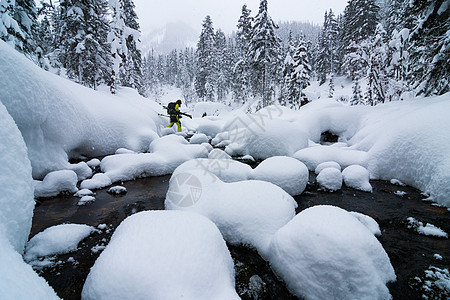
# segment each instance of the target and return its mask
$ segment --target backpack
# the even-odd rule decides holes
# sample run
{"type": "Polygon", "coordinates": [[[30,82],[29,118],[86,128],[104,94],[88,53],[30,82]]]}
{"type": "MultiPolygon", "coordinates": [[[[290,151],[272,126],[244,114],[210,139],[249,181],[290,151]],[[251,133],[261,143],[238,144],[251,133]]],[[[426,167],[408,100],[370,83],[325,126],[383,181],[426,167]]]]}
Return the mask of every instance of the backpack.
{"type": "Polygon", "coordinates": [[[178,113],[175,109],[176,103],[174,102],[170,102],[167,107],[167,113],[170,115],[177,115],[178,113]]]}

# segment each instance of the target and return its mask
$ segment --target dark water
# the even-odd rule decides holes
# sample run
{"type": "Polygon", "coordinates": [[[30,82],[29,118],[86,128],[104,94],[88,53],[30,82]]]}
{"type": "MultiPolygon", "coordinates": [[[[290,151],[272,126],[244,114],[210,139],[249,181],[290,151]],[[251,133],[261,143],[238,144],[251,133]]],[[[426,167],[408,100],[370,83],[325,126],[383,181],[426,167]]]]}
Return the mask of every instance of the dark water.
{"type": "MultiPolygon", "coordinates": [[[[407,226],[406,217],[413,217],[424,223],[431,223],[450,233],[450,212],[445,208],[440,208],[423,201],[420,192],[410,187],[399,187],[383,181],[372,181],[374,193],[366,193],[344,187],[341,191],[333,193],[322,192],[314,184],[310,184],[302,195],[295,198],[299,205],[298,212],[314,205],[326,204],[338,206],[347,210],[361,212],[374,218],[379,224],[383,234],[378,238],[389,256],[397,276],[397,281],[388,285],[394,299],[421,299],[424,292],[432,299],[448,299],[449,295],[440,290],[425,292],[418,278],[424,279],[425,271],[431,266],[448,269],[450,264],[450,244],[448,239],[419,235],[407,226]],[[394,195],[395,191],[403,191],[407,194],[402,197],[394,195]],[[434,259],[434,253],[443,256],[442,260],[434,259]]],[[[104,223],[111,229],[93,234],[81,242],[78,251],[56,257],[60,262],[56,266],[42,270],[41,274],[63,299],[80,299],[81,291],[86,277],[100,252],[94,253],[91,249],[95,246],[103,246],[107,244],[114,230],[122,220],[136,212],[145,210],[164,209],[164,201],[170,175],[136,180],[123,183],[129,193],[120,196],[108,194],[106,189],[96,191],[96,201],[85,206],[77,206],[78,198],[70,196],[61,196],[40,201],[35,210],[31,237],[48,227],[64,223],[75,223],[96,226],[104,223]]],[[[238,246],[228,246],[235,263],[236,275],[236,290],[243,299],[295,299],[271,271],[268,263],[261,259],[254,250],[238,246]]],[[[314,174],[309,181],[314,182],[314,174]]]]}

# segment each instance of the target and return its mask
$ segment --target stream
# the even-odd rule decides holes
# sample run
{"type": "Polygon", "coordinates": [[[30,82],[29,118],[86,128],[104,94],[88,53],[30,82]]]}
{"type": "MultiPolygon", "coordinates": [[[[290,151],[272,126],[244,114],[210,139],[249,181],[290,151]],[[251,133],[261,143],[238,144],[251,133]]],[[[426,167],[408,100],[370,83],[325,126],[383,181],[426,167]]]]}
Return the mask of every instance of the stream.
{"type": "MultiPolygon", "coordinates": [[[[423,201],[425,197],[416,189],[406,186],[397,186],[385,181],[371,181],[373,192],[369,193],[358,191],[344,186],[342,190],[332,193],[322,191],[314,183],[315,175],[310,173],[310,183],[302,195],[294,197],[299,205],[297,213],[311,206],[324,204],[337,206],[347,210],[363,213],[375,219],[380,226],[382,233],[378,238],[389,256],[397,276],[397,281],[387,285],[394,299],[423,299],[424,295],[430,299],[449,299],[450,291],[440,288],[432,284],[430,288],[424,287],[427,272],[432,266],[441,269],[450,269],[450,243],[448,239],[437,237],[421,235],[409,227],[406,218],[413,217],[425,224],[430,223],[450,234],[450,214],[449,209],[435,206],[431,203],[423,201]],[[439,254],[443,258],[436,258],[435,254],[439,254]],[[406,193],[395,193],[401,191],[406,193]]],[[[108,243],[116,227],[127,217],[139,211],[164,209],[164,201],[169,182],[170,175],[129,181],[122,184],[127,190],[126,195],[113,195],[108,193],[108,188],[96,190],[95,201],[84,206],[77,206],[79,198],[69,194],[37,201],[30,238],[48,227],[65,223],[87,224],[96,227],[101,224],[106,224],[107,229],[92,234],[80,243],[77,251],[55,257],[57,264],[37,271],[54,289],[58,296],[66,300],[73,299],[80,299],[84,282],[90,270],[101,251],[108,243]]],[[[236,273],[236,290],[242,299],[298,299],[289,293],[285,286],[272,272],[268,263],[261,259],[255,251],[246,247],[228,245],[234,261],[236,273]]]]}

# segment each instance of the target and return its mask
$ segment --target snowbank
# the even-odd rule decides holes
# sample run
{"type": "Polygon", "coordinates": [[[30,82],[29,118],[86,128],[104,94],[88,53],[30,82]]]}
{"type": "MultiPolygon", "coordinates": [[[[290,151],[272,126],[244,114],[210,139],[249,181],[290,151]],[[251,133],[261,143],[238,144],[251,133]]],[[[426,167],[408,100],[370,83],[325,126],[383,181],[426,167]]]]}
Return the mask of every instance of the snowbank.
{"type": "Polygon", "coordinates": [[[194,299],[239,299],[234,289],[234,267],[232,259],[223,238],[215,225],[205,217],[185,212],[161,211],[148,211],[134,214],[123,221],[115,231],[109,244],[96,261],[87,278],[82,293],[82,299],[194,299]]]}
{"type": "Polygon", "coordinates": [[[38,276],[33,270],[32,267],[24,262],[22,256],[12,247],[7,239],[0,233],[0,243],[1,247],[0,252],[0,284],[1,298],[4,299],[60,299],[53,290],[43,278],[38,276]]]}
{"type": "Polygon", "coordinates": [[[27,154],[27,150],[23,139],[14,121],[8,113],[4,105],[0,102],[0,173],[0,235],[4,235],[18,253],[22,254],[30,232],[32,221],[33,210],[35,205],[34,198],[33,182],[31,174],[31,166],[27,154]]]}
{"type": "Polygon", "coordinates": [[[282,227],[294,217],[297,204],[292,197],[280,188],[268,182],[253,180],[242,181],[233,183],[224,183],[213,174],[198,169],[188,172],[175,174],[171,177],[165,203],[166,210],[185,210],[199,213],[211,219],[217,226],[228,243],[235,244],[244,244],[254,247],[264,257],[272,237],[278,229],[282,227]]]}
{"type": "Polygon", "coordinates": [[[95,91],[77,84],[41,69],[2,41],[0,41],[0,78],[2,78],[2,87],[0,91],[0,98],[19,128],[28,148],[28,153],[33,169],[33,177],[37,179],[54,170],[68,169],[68,157],[89,156],[100,156],[113,153],[117,148],[124,147],[135,150],[144,150],[150,142],[158,136],[159,119],[155,111],[159,105],[152,101],[138,96],[128,89],[122,89],[116,97],[105,91],[95,91]]]}
{"type": "Polygon", "coordinates": [[[269,248],[269,260],[273,270],[285,281],[291,292],[298,296],[307,299],[387,299],[391,298],[386,286],[387,282],[397,280],[389,258],[379,242],[370,231],[351,214],[344,210],[333,206],[315,206],[301,212],[291,221],[276,233],[269,248]]]}

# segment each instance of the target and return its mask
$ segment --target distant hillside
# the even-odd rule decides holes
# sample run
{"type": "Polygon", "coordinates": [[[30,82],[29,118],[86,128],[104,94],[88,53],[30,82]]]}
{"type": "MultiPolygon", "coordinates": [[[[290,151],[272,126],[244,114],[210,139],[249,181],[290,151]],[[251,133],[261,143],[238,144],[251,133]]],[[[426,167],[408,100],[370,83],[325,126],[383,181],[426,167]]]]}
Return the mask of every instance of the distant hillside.
{"type": "Polygon", "coordinates": [[[195,47],[197,43],[200,33],[196,31],[188,25],[182,22],[178,22],[174,23],[170,23],[163,27],[151,30],[143,31],[141,39],[143,54],[145,55],[153,49],[155,54],[167,54],[176,49],[184,49],[187,47],[195,47]]]}

